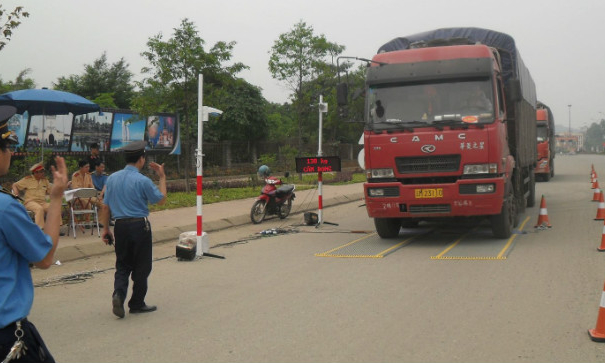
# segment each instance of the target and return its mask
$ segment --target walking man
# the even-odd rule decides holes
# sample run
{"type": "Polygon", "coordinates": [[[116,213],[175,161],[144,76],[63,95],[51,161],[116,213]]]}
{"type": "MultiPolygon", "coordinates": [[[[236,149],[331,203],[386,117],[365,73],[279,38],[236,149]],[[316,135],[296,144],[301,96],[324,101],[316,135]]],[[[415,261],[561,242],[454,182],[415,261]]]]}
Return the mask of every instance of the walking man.
{"type": "Polygon", "coordinates": [[[103,209],[101,215],[101,221],[103,225],[103,241],[107,244],[112,244],[115,235],[116,269],[114,281],[114,291],[112,297],[113,313],[121,319],[125,316],[124,304],[128,290],[129,276],[133,281],[132,295],[128,303],[130,313],[145,313],[155,311],[157,306],[147,305],[145,301],[148,286],[147,281],[152,268],[152,236],[150,223],[147,218],[149,214],[148,203],[163,205],[166,200],[166,177],[163,165],[151,162],[149,166],[159,176],[159,189],[150,178],[140,173],[146,162],[144,141],[132,143],[124,148],[124,153],[127,166],[123,169],[110,175],[107,180],[103,209]],[[109,219],[111,215],[116,220],[113,235],[109,227],[109,219]]]}
{"type": "MultiPolygon", "coordinates": [[[[44,232],[34,224],[24,208],[14,195],[0,186],[0,262],[0,343],[0,357],[1,361],[30,362],[55,362],[35,326],[27,319],[33,303],[34,291],[29,263],[33,263],[38,268],[46,269],[53,264],[55,251],[58,245],[61,220],[61,209],[63,194],[68,182],[67,169],[64,159],[60,157],[55,157],[56,167],[51,167],[53,182],[50,192],[50,201],[44,226],[44,232]]],[[[16,108],[11,106],[0,106],[0,176],[7,175],[10,165],[12,153],[8,146],[18,144],[17,136],[8,131],[7,122],[16,112],[16,108]]]]}

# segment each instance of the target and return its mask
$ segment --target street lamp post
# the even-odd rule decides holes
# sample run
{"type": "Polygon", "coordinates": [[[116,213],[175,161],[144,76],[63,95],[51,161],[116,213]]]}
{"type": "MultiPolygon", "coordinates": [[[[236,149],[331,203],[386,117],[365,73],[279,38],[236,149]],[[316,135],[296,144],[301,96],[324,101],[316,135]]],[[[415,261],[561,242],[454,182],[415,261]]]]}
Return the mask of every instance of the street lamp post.
{"type": "Polygon", "coordinates": [[[568,130],[570,137],[571,135],[571,106],[573,105],[569,104],[568,106],[569,112],[569,130],[568,130]]]}

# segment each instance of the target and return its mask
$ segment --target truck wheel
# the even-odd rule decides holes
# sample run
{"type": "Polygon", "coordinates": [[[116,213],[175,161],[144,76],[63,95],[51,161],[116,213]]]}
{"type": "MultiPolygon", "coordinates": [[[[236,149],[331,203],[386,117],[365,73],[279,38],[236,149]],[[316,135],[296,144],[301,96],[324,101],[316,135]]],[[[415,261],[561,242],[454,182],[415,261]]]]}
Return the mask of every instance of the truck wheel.
{"type": "Polygon", "coordinates": [[[418,220],[403,218],[405,219],[401,219],[401,227],[404,228],[415,228],[418,226],[419,222],[418,220]]]}
{"type": "Polygon", "coordinates": [[[374,222],[376,230],[378,234],[381,238],[393,238],[398,236],[401,226],[401,220],[397,218],[374,218],[374,222]]]}
{"type": "Polygon", "coordinates": [[[555,160],[551,160],[550,163],[550,176],[551,178],[555,176],[554,161],[555,160]]]}
{"type": "Polygon", "coordinates": [[[532,169],[530,172],[529,190],[529,194],[527,200],[527,207],[531,207],[530,208],[535,206],[536,193],[535,192],[535,186],[536,180],[535,173],[532,169]]]}
{"type": "Polygon", "coordinates": [[[493,235],[497,238],[509,238],[512,234],[513,229],[515,225],[515,221],[517,217],[516,201],[511,187],[509,186],[503,203],[501,213],[491,217],[491,223],[493,235]]]}

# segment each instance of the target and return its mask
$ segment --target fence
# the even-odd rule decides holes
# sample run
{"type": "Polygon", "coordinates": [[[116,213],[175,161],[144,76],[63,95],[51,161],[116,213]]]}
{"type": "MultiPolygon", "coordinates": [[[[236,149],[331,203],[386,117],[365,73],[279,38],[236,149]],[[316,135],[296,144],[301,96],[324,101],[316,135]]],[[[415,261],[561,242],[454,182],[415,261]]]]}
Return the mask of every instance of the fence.
{"type": "MultiPolygon", "coordinates": [[[[284,171],[295,171],[295,157],[299,155],[298,149],[291,145],[296,145],[296,140],[291,143],[239,143],[231,142],[203,143],[203,167],[204,175],[209,177],[248,174],[254,174],[260,165],[267,164],[277,172],[284,171]]],[[[172,155],[155,151],[148,151],[147,156],[148,162],[164,163],[168,179],[181,179],[185,177],[186,154],[172,155]]],[[[2,183],[11,183],[29,174],[29,166],[39,160],[39,153],[15,153],[12,158],[12,165],[7,176],[3,178],[2,183]]],[[[339,156],[344,166],[356,166],[357,155],[363,146],[355,144],[336,144],[324,144],[322,148],[324,156],[339,156]]],[[[107,174],[124,168],[125,163],[123,153],[100,152],[105,161],[107,174]]],[[[89,156],[89,152],[66,152],[56,154],[66,158],[70,174],[77,170],[77,162],[89,156]]],[[[192,145],[190,149],[191,166],[190,171],[190,178],[196,175],[196,153],[197,145],[192,145]]],[[[312,156],[317,155],[317,144],[304,144],[300,156],[312,156]]],[[[49,152],[44,157],[46,170],[50,170],[52,159],[49,152]]],[[[148,170],[143,170],[144,173],[153,173],[148,170]]]]}

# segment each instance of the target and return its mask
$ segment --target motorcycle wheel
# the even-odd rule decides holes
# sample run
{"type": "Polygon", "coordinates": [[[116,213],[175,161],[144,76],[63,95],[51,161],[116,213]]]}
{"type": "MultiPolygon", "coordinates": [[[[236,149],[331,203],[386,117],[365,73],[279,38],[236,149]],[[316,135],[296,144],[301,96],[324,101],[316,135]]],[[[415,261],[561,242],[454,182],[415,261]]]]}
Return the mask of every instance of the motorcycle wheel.
{"type": "Polygon", "coordinates": [[[288,199],[288,201],[280,206],[279,214],[279,218],[281,219],[285,219],[290,213],[292,206],[292,200],[290,199],[288,199]]]}
{"type": "Polygon", "coordinates": [[[250,216],[252,223],[256,224],[260,224],[264,219],[266,214],[266,204],[264,200],[258,200],[256,201],[255,201],[251,209],[250,216]]]}

